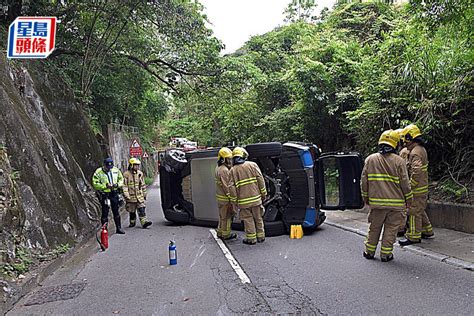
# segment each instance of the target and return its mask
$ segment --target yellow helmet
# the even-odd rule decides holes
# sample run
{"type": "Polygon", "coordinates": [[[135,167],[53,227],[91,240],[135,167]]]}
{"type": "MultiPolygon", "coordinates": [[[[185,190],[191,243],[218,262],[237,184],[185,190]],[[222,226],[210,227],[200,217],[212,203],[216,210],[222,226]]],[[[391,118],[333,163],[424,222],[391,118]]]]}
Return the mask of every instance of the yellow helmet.
{"type": "Polygon", "coordinates": [[[400,140],[400,136],[398,132],[393,130],[385,130],[381,135],[378,142],[379,146],[381,144],[385,144],[390,146],[395,149],[397,148],[398,143],[400,140]]]}
{"type": "Polygon", "coordinates": [[[398,129],[394,130],[397,134],[398,132],[399,138],[400,136],[400,141],[401,145],[403,145],[404,139],[403,128],[398,129]]]}
{"type": "Polygon", "coordinates": [[[131,159],[130,157],[129,164],[131,165],[135,165],[135,164],[139,165],[141,164],[140,160],[134,157],[132,157],[131,159]]]}
{"type": "Polygon", "coordinates": [[[227,158],[232,158],[232,152],[229,148],[225,147],[223,147],[219,150],[218,155],[218,159],[223,159],[223,160],[227,158]]]}
{"type": "Polygon", "coordinates": [[[403,129],[403,138],[407,140],[411,140],[422,135],[421,131],[420,130],[416,125],[412,124],[409,125],[403,129]]]}
{"type": "Polygon", "coordinates": [[[235,147],[233,151],[232,152],[232,156],[235,157],[240,157],[244,159],[246,159],[248,157],[248,153],[244,148],[240,147],[235,147]]]}

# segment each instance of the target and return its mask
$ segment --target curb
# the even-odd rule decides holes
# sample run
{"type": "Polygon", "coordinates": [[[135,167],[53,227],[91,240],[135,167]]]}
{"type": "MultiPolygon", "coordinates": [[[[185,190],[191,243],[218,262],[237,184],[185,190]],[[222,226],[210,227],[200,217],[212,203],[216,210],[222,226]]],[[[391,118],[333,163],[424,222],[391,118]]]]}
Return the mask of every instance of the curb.
{"type": "MultiPolygon", "coordinates": [[[[460,268],[462,268],[470,271],[474,271],[474,263],[446,255],[430,250],[411,245],[402,247],[398,243],[394,244],[394,245],[405,250],[421,255],[425,256],[438,261],[460,268]]],[[[329,221],[326,220],[325,223],[331,226],[360,235],[366,238],[367,234],[365,231],[351,227],[329,221]]]]}

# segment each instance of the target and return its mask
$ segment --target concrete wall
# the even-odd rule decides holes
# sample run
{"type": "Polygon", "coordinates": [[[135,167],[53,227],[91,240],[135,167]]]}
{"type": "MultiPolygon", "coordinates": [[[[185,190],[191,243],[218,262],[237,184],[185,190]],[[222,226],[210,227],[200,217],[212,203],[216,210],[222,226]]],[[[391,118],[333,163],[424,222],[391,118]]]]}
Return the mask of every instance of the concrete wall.
{"type": "MultiPolygon", "coordinates": [[[[468,233],[474,234],[474,205],[434,202],[429,200],[427,209],[427,213],[434,227],[446,228],[468,233]]],[[[354,211],[368,213],[369,209],[366,208],[354,211]]]]}
{"type": "Polygon", "coordinates": [[[433,226],[438,227],[451,229],[460,231],[468,233],[474,233],[474,206],[470,205],[449,203],[429,202],[427,210],[427,213],[431,221],[433,226]]]}
{"type": "MultiPolygon", "coordinates": [[[[108,137],[109,151],[111,156],[114,160],[116,166],[120,168],[124,172],[128,166],[128,161],[130,157],[129,152],[129,148],[134,139],[138,140],[141,145],[138,128],[116,124],[108,124],[108,137]]],[[[149,153],[149,158],[140,158],[141,162],[142,162],[141,169],[147,177],[154,177],[157,170],[157,155],[153,153],[149,153]]]]}

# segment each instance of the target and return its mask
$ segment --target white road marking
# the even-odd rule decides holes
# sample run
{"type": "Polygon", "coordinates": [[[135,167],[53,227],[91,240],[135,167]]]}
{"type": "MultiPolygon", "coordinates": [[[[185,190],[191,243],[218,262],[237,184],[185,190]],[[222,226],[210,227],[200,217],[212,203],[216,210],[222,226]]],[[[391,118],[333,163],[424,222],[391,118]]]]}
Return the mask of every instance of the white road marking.
{"type": "Polygon", "coordinates": [[[205,252],[206,248],[203,249],[204,245],[201,245],[199,249],[198,248],[198,252],[195,257],[195,258],[190,266],[191,269],[196,263],[198,258],[200,258],[203,254],[205,252]]]}
{"type": "Polygon", "coordinates": [[[213,237],[221,249],[223,253],[227,260],[238,276],[243,284],[250,283],[251,283],[250,279],[249,278],[243,270],[237,261],[233,256],[227,247],[221,239],[217,237],[217,234],[215,229],[210,229],[210,231],[213,237]]]}

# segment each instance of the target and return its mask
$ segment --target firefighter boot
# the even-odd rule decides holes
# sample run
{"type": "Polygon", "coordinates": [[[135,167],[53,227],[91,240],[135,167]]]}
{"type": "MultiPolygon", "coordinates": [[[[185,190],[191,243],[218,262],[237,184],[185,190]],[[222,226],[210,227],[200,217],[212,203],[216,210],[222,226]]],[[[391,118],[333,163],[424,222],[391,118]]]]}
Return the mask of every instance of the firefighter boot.
{"type": "Polygon", "coordinates": [[[393,260],[394,258],[393,254],[390,254],[386,256],[382,256],[381,259],[382,262],[388,262],[393,260]]]}
{"type": "Polygon", "coordinates": [[[405,238],[406,239],[399,240],[399,242],[397,242],[401,245],[399,246],[405,246],[413,244],[420,243],[421,241],[422,240],[413,241],[409,239],[405,238]]]}
{"type": "Polygon", "coordinates": [[[136,213],[135,211],[133,212],[129,212],[129,227],[135,227],[136,223],[136,213]]]}
{"type": "Polygon", "coordinates": [[[116,233],[119,234],[125,234],[125,231],[122,229],[121,224],[121,220],[120,216],[115,216],[114,219],[115,224],[116,228],[116,233]]]}
{"type": "Polygon", "coordinates": [[[144,207],[138,209],[138,213],[140,218],[140,220],[142,227],[143,228],[145,229],[151,225],[152,225],[152,222],[148,220],[146,216],[145,209],[144,207]]]}
{"type": "Polygon", "coordinates": [[[374,254],[370,253],[368,253],[364,251],[363,254],[364,258],[365,258],[369,260],[374,259],[374,254]]]}

